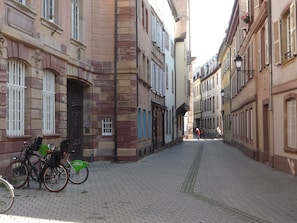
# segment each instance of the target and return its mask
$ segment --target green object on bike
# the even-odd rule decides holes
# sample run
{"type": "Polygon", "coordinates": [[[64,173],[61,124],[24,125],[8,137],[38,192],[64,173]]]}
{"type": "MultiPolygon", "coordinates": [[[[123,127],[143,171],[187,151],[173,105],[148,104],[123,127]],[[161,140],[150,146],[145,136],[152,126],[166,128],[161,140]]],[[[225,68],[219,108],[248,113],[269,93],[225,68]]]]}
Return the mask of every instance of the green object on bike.
{"type": "Polygon", "coordinates": [[[72,162],[71,160],[71,165],[72,165],[76,172],[78,172],[83,168],[89,167],[88,166],[88,162],[80,160],[73,160],[72,162]]]}
{"type": "Polygon", "coordinates": [[[47,145],[43,144],[41,144],[39,149],[39,153],[43,156],[46,156],[47,155],[48,147],[47,145]]]}

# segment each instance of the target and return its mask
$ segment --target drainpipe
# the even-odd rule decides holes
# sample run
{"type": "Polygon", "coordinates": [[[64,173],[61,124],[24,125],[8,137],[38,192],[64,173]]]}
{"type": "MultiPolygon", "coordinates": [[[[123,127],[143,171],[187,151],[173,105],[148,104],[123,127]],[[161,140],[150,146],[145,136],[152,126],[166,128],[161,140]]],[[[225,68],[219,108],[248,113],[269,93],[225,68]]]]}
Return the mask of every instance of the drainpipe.
{"type": "MultiPolygon", "coordinates": [[[[272,25],[271,4],[271,0],[268,0],[268,35],[269,41],[268,45],[269,51],[269,104],[269,108],[268,108],[271,113],[272,124],[273,126],[273,105],[272,90],[273,80],[272,55],[272,25]]],[[[271,162],[271,166],[273,169],[274,165],[274,157],[275,151],[274,140],[272,140],[272,154],[269,155],[272,157],[271,162]]],[[[274,139],[274,128],[269,128],[271,132],[268,133],[271,135],[272,135],[272,137],[268,137],[269,139],[269,141],[271,141],[270,138],[274,139]]],[[[294,1],[297,2],[296,0],[294,1]]]]}
{"type": "Polygon", "coordinates": [[[137,94],[136,92],[137,100],[137,108],[139,105],[139,101],[138,88],[139,90],[138,82],[139,78],[138,69],[139,64],[138,57],[138,20],[137,22],[138,16],[138,0],[135,0],[136,9],[135,7],[136,13],[135,11],[136,15],[135,21],[136,31],[136,60],[137,76],[136,75],[137,82],[136,86],[137,90],[136,88],[137,94]]]}
{"type": "Polygon", "coordinates": [[[272,76],[273,78],[272,72],[273,74],[272,65],[272,27],[271,10],[271,0],[268,0],[268,32],[269,44],[268,49],[269,47],[269,65],[270,63],[269,70],[269,104],[269,110],[271,111],[273,110],[272,99],[272,76]]]}
{"type": "Polygon", "coordinates": [[[115,24],[114,33],[115,31],[114,40],[114,82],[114,162],[117,162],[118,160],[117,148],[118,144],[117,142],[118,138],[117,118],[118,114],[117,109],[118,109],[117,104],[118,103],[117,98],[117,68],[118,56],[117,52],[118,44],[118,0],[115,0],[115,24]]]}

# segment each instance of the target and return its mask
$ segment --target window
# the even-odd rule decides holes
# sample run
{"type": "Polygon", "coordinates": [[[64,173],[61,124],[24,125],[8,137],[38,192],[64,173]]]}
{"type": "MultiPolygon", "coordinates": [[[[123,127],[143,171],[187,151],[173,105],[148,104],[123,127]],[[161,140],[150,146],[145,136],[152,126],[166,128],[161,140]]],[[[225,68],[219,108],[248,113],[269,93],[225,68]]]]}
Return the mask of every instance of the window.
{"type": "Polygon", "coordinates": [[[152,115],[151,111],[148,111],[148,137],[151,138],[152,136],[152,115]]]}
{"type": "Polygon", "coordinates": [[[7,98],[7,136],[19,136],[24,135],[24,112],[25,90],[25,76],[26,66],[21,62],[13,59],[8,61],[8,78],[7,89],[8,93],[7,98]]]}
{"type": "Polygon", "coordinates": [[[110,118],[103,118],[102,121],[102,136],[111,136],[112,134],[112,119],[110,118]]]}
{"type": "Polygon", "coordinates": [[[43,75],[43,134],[47,134],[47,135],[51,134],[55,134],[55,76],[52,72],[48,71],[45,71],[43,75]]]}
{"type": "Polygon", "coordinates": [[[280,20],[275,21],[273,25],[274,31],[274,49],[276,53],[275,54],[275,64],[279,65],[280,64],[285,63],[290,60],[294,58],[297,54],[296,43],[296,9],[295,2],[293,2],[288,9],[284,11],[284,12],[281,16],[280,20]]]}
{"type": "Polygon", "coordinates": [[[143,110],[143,137],[147,137],[147,121],[146,114],[146,110],[143,110]]]}
{"type": "Polygon", "coordinates": [[[159,48],[162,53],[163,51],[163,37],[164,35],[162,25],[158,18],[154,15],[152,15],[152,40],[155,45],[159,48]]]}
{"type": "Polygon", "coordinates": [[[26,4],[26,1],[24,0],[18,0],[16,1],[22,4],[26,4]]]}
{"type": "Polygon", "coordinates": [[[286,112],[287,118],[286,122],[287,142],[287,147],[295,149],[297,149],[296,140],[296,98],[291,98],[286,101],[286,112]]]}
{"type": "Polygon", "coordinates": [[[152,89],[158,93],[162,94],[163,96],[165,93],[165,73],[162,68],[152,61],[151,64],[151,72],[152,70],[151,83],[152,89]]]}
{"type": "Polygon", "coordinates": [[[144,7],[144,3],[142,0],[141,8],[141,12],[142,12],[141,17],[143,28],[145,24],[145,20],[144,11],[145,13],[144,7]]]}
{"type": "Polygon", "coordinates": [[[79,0],[72,0],[71,8],[72,16],[72,38],[76,40],[79,40],[80,36],[79,35],[80,28],[79,30],[79,15],[80,11],[79,4],[79,0]]]}
{"type": "Polygon", "coordinates": [[[166,74],[166,79],[165,82],[166,88],[167,90],[169,86],[168,82],[169,82],[168,70],[168,66],[166,63],[166,72],[165,70],[166,74]]]}
{"type": "Polygon", "coordinates": [[[55,0],[43,0],[43,17],[47,20],[54,23],[58,23],[58,17],[59,1],[55,0]]]}
{"type": "Polygon", "coordinates": [[[143,131],[142,126],[142,112],[141,108],[138,108],[138,121],[137,119],[138,127],[138,139],[139,139],[143,138],[143,134],[141,133],[143,133],[142,129],[143,131]]]}

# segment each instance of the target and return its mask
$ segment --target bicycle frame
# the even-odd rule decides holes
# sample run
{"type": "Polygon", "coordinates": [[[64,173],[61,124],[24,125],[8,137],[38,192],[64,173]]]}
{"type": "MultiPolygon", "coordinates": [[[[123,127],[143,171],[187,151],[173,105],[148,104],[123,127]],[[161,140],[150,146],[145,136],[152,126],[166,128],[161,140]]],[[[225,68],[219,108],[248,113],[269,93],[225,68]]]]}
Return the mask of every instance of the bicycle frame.
{"type": "MultiPolygon", "coordinates": [[[[29,173],[28,177],[30,177],[34,180],[32,176],[32,172],[34,173],[37,178],[36,181],[39,182],[39,189],[41,189],[42,179],[41,175],[42,177],[41,158],[43,158],[34,153],[32,154],[28,154],[30,153],[26,152],[25,157],[24,159],[19,158],[15,157],[12,159],[17,160],[19,160],[27,165],[29,172],[29,173]],[[39,162],[38,169],[37,169],[35,165],[34,166],[30,160],[31,156],[32,158],[33,156],[38,158],[38,164],[39,162]]],[[[30,181],[28,178],[27,182],[27,185],[29,189],[29,185],[30,181]]]]}

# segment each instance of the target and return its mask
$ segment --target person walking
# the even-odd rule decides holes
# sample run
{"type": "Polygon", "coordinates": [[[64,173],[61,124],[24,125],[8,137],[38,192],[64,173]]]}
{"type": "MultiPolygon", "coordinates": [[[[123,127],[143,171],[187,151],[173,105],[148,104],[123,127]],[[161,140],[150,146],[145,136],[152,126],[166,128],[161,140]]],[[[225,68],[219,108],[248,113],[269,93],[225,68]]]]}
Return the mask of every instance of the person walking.
{"type": "Polygon", "coordinates": [[[196,135],[197,139],[200,139],[200,135],[201,133],[199,129],[200,128],[196,128],[196,135]]]}
{"type": "Polygon", "coordinates": [[[217,126],[216,131],[216,138],[221,138],[222,135],[221,130],[219,126],[217,126]]]}

